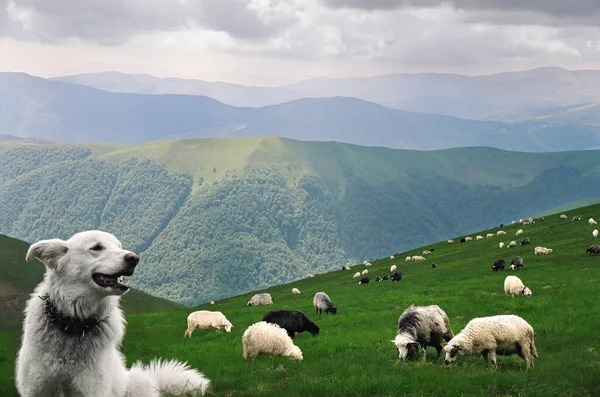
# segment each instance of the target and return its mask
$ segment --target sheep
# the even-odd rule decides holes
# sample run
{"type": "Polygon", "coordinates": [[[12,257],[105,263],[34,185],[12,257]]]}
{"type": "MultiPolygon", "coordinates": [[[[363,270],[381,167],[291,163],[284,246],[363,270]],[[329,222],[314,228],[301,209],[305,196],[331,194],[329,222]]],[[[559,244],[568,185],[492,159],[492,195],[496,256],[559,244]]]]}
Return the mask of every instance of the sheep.
{"type": "Polygon", "coordinates": [[[269,323],[275,324],[286,330],[290,338],[294,340],[295,333],[301,333],[305,331],[310,332],[313,337],[318,335],[320,331],[318,326],[313,322],[302,312],[295,310],[271,310],[264,315],[262,321],[269,323]]]}
{"type": "Polygon", "coordinates": [[[301,294],[301,291],[300,290],[296,288],[292,288],[292,294],[301,294]]]}
{"type": "Polygon", "coordinates": [[[353,279],[355,279],[361,277],[361,273],[359,272],[357,272],[353,275],[353,279]]]}
{"type": "Polygon", "coordinates": [[[412,257],[410,256],[406,256],[405,261],[411,261],[412,259],[412,257]]]}
{"type": "Polygon", "coordinates": [[[506,235],[506,231],[502,230],[500,230],[496,232],[497,237],[498,236],[501,235],[506,235]]]}
{"type": "Polygon", "coordinates": [[[597,225],[597,223],[593,218],[589,218],[589,220],[588,221],[590,226],[597,225]]]}
{"type": "Polygon", "coordinates": [[[517,229],[516,236],[519,236],[523,234],[523,230],[522,229],[519,229],[518,231],[517,229]]]}
{"type": "Polygon", "coordinates": [[[516,222],[517,221],[513,220],[511,222],[512,225],[516,224],[516,222]]]}
{"type": "Polygon", "coordinates": [[[327,313],[337,314],[337,309],[336,305],[332,303],[328,295],[324,292],[317,292],[314,296],[313,301],[313,305],[316,311],[320,314],[324,311],[327,313]]]}
{"type": "Polygon", "coordinates": [[[447,241],[447,244],[454,244],[454,240],[451,239],[447,241]]]}
{"type": "Polygon", "coordinates": [[[483,236],[479,235],[477,235],[476,238],[476,240],[482,240],[485,238],[483,236]]]}
{"type": "Polygon", "coordinates": [[[591,257],[591,255],[596,255],[600,254],[600,245],[592,245],[586,249],[586,253],[589,253],[591,257]]]}
{"type": "Polygon", "coordinates": [[[228,333],[229,333],[233,327],[232,323],[219,311],[210,311],[202,310],[190,313],[187,318],[187,322],[188,326],[183,336],[191,338],[192,333],[196,329],[206,330],[209,329],[215,329],[218,334],[222,328],[228,333]]]}
{"type": "Polygon", "coordinates": [[[366,284],[370,282],[370,280],[368,276],[365,276],[364,278],[363,276],[359,282],[359,286],[361,284],[366,284]]]}
{"type": "Polygon", "coordinates": [[[516,247],[517,243],[516,245],[516,241],[512,241],[508,244],[508,248],[511,248],[516,247]]]}
{"type": "Polygon", "coordinates": [[[460,241],[461,245],[462,243],[466,243],[467,239],[466,241],[466,238],[461,238],[460,241]]]}
{"type": "Polygon", "coordinates": [[[422,253],[423,257],[424,256],[428,255],[432,253],[432,251],[428,250],[424,250],[422,253]]]}
{"type": "Polygon", "coordinates": [[[496,355],[506,355],[517,354],[526,361],[527,369],[534,366],[532,357],[539,358],[534,342],[534,330],[524,319],[515,315],[498,315],[489,317],[475,318],[470,321],[462,331],[448,342],[443,348],[446,353],[445,364],[449,364],[457,360],[459,356],[483,355],[485,362],[490,354],[492,365],[497,366],[496,355]]]}
{"type": "Polygon", "coordinates": [[[544,247],[538,246],[534,248],[534,253],[535,255],[544,254],[548,254],[553,252],[553,249],[546,248],[544,247]]]}
{"type": "Polygon", "coordinates": [[[486,236],[486,238],[493,238],[495,235],[492,233],[487,233],[486,236]]]}
{"type": "Polygon", "coordinates": [[[211,305],[215,305],[215,302],[214,301],[210,301],[209,305],[210,304],[211,305]]]}
{"type": "Polygon", "coordinates": [[[394,272],[397,268],[397,267],[396,265],[392,265],[390,268],[390,273],[394,272]]]}
{"type": "Polygon", "coordinates": [[[394,271],[391,275],[390,278],[393,282],[402,281],[403,279],[402,272],[398,271],[394,271]]]}
{"type": "Polygon", "coordinates": [[[596,229],[592,231],[592,236],[595,238],[597,238],[599,233],[597,229],[596,229]]]}
{"type": "Polygon", "coordinates": [[[499,227],[502,228],[503,228],[504,224],[501,223],[499,227]]]}
{"type": "Polygon", "coordinates": [[[522,295],[528,297],[532,295],[532,291],[524,285],[522,281],[518,277],[510,275],[506,277],[504,283],[504,291],[507,296],[510,294],[512,298],[516,295],[522,295]]]}
{"type": "Polygon", "coordinates": [[[514,270],[518,268],[522,268],[524,264],[524,263],[523,259],[519,256],[516,257],[512,259],[510,267],[511,267],[511,270],[514,270]]]}
{"type": "Polygon", "coordinates": [[[248,306],[269,305],[273,304],[272,296],[268,293],[262,293],[260,294],[255,294],[250,300],[247,304],[248,306]]]}
{"type": "Polygon", "coordinates": [[[499,244],[499,248],[504,248],[505,245],[504,242],[500,242],[499,244]]]}
{"type": "Polygon", "coordinates": [[[582,220],[581,219],[580,216],[574,216],[572,219],[573,222],[578,221],[582,220]]]}
{"type": "Polygon", "coordinates": [[[465,241],[467,241],[468,242],[473,240],[473,238],[469,236],[467,236],[466,238],[465,236],[465,241]]]}
{"type": "Polygon", "coordinates": [[[367,275],[368,274],[368,270],[366,269],[364,270],[363,270],[361,274],[363,275],[367,275]]]}
{"type": "Polygon", "coordinates": [[[303,360],[302,352],[299,347],[295,345],[286,330],[275,324],[269,323],[264,321],[260,321],[248,327],[245,331],[242,337],[243,353],[242,357],[245,361],[249,358],[255,357],[262,353],[272,355],[279,355],[298,360],[303,360]]]}
{"type": "Polygon", "coordinates": [[[538,219],[543,222],[545,219],[545,217],[543,216],[538,219]]]}
{"type": "Polygon", "coordinates": [[[306,277],[311,278],[315,278],[315,275],[313,274],[308,274],[308,276],[306,277]]]}
{"type": "Polygon", "coordinates": [[[381,282],[382,280],[380,276],[376,276],[375,282],[376,281],[377,282],[381,282]]]}
{"type": "Polygon", "coordinates": [[[425,257],[421,256],[412,256],[412,261],[420,261],[425,260],[425,257]]]}
{"type": "Polygon", "coordinates": [[[369,267],[372,266],[371,262],[367,262],[365,265],[365,267],[369,267]]]}
{"type": "Polygon", "coordinates": [[[529,238],[527,237],[523,239],[520,243],[521,246],[525,245],[530,243],[529,238]]]}
{"type": "Polygon", "coordinates": [[[433,269],[437,268],[437,265],[434,263],[432,263],[431,266],[433,269]]]}
{"type": "Polygon", "coordinates": [[[505,268],[505,261],[502,259],[500,259],[495,261],[492,267],[493,272],[496,272],[500,270],[504,270],[505,268]]]}
{"type": "Polygon", "coordinates": [[[411,305],[401,315],[398,322],[398,330],[395,339],[390,341],[396,346],[398,356],[401,360],[414,359],[418,357],[419,344],[423,350],[423,361],[426,357],[426,350],[428,346],[433,346],[437,351],[438,358],[442,350],[441,344],[443,340],[447,342],[453,338],[454,334],[450,326],[448,317],[444,311],[437,305],[425,306],[415,306],[411,305]]]}
{"type": "Polygon", "coordinates": [[[390,256],[390,260],[395,260],[395,256],[391,255],[393,256],[390,256]]]}
{"type": "Polygon", "coordinates": [[[364,262],[363,260],[363,265],[365,265],[369,262],[365,260],[364,262]]]}
{"type": "Polygon", "coordinates": [[[566,219],[568,219],[568,216],[565,214],[561,214],[560,217],[561,220],[566,219]]]}
{"type": "Polygon", "coordinates": [[[522,217],[520,220],[519,218],[519,223],[522,223],[523,221],[522,217]]]}

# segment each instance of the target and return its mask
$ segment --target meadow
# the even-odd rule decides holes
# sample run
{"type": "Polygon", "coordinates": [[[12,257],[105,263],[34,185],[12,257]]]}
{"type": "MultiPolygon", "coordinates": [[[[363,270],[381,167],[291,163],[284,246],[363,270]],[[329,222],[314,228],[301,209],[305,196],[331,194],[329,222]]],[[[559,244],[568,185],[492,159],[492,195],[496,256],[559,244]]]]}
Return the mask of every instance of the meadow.
{"type": "MultiPolygon", "coordinates": [[[[457,235],[455,244],[440,242],[397,255],[393,261],[388,258],[373,261],[369,271],[372,283],[361,285],[351,276],[366,267],[357,264],[349,271],[339,270],[264,290],[273,296],[274,306],[247,307],[246,303],[255,292],[216,302],[215,306],[204,305],[189,309],[127,315],[128,327],[123,349],[129,364],[139,360],[147,361],[155,357],[182,359],[207,375],[213,382],[211,394],[222,396],[540,396],[600,396],[600,321],[598,299],[600,275],[600,256],[588,256],[584,249],[594,243],[588,217],[600,218],[600,204],[567,211],[569,220],[560,220],[558,214],[546,216],[544,221],[529,226],[505,225],[507,235],[461,244],[457,235]],[[533,325],[539,358],[533,370],[525,371],[525,362],[516,356],[498,356],[498,368],[493,368],[479,356],[459,359],[457,363],[445,366],[443,357],[437,358],[433,348],[428,349],[427,361],[399,362],[392,340],[396,334],[398,317],[410,304],[421,305],[437,304],[448,314],[452,328],[457,334],[471,318],[501,314],[517,314],[533,325]],[[294,361],[280,357],[261,356],[247,361],[242,360],[241,336],[247,326],[261,319],[270,309],[296,309],[302,311],[320,326],[320,335],[316,337],[303,333],[296,336],[295,342],[303,351],[304,361],[294,361]],[[220,310],[235,325],[231,333],[196,330],[191,339],[183,338],[187,314],[196,309],[220,310]],[[503,291],[503,279],[510,274],[517,274],[533,292],[533,297],[506,297],[503,291]],[[315,315],[311,299],[317,291],[326,291],[338,308],[338,315],[315,315]],[[490,270],[494,260],[502,258],[508,262],[517,255],[524,258],[524,269],[494,273],[490,270]],[[402,282],[374,282],[375,276],[387,274],[392,264],[396,264],[405,277],[402,282]],[[426,247],[436,249],[424,262],[405,262],[405,255],[419,255],[426,247]],[[531,245],[499,249],[498,242],[518,241],[529,236],[531,245]],[[539,245],[555,249],[550,255],[534,256],[534,247],[539,245]],[[301,289],[302,295],[291,295],[291,287],[301,289]],[[582,222],[571,222],[574,215],[581,215],[582,222]],[[524,230],[523,236],[514,236],[519,227],[524,230]]],[[[13,384],[13,364],[19,340],[19,332],[0,333],[0,396],[16,395],[13,384]]]]}

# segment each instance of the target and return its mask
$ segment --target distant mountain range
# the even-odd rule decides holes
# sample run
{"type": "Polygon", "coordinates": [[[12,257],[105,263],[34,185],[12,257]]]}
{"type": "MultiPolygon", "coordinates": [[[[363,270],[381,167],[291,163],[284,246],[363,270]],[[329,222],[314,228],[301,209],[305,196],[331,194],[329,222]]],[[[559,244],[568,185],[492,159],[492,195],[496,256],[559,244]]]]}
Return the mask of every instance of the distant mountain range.
{"type": "MultiPolygon", "coordinates": [[[[472,120],[393,109],[360,99],[344,97],[302,99],[259,108],[230,106],[205,96],[187,95],[154,95],[110,92],[81,85],[43,79],[19,73],[0,73],[0,133],[39,138],[60,142],[109,142],[135,144],[156,140],[197,137],[227,137],[274,136],[303,140],[335,141],[370,146],[426,150],[471,146],[489,146],[503,149],[523,151],[556,151],[586,149],[600,147],[600,134],[598,126],[578,124],[575,120],[564,121],[525,120],[514,123],[472,120]]],[[[315,81],[303,83],[307,87],[313,87],[315,81]]]]}
{"type": "Polygon", "coordinates": [[[510,111],[518,111],[561,106],[569,106],[600,101],[600,71],[592,70],[571,71],[556,67],[547,67],[532,70],[471,77],[462,75],[426,73],[422,74],[393,74],[362,78],[318,78],[280,87],[257,87],[174,78],[159,78],[147,75],[136,75],[108,72],[59,77],[54,80],[80,84],[109,91],[143,94],[182,94],[207,96],[230,105],[257,107],[272,105],[303,98],[319,98],[340,96],[357,98],[394,108],[421,113],[430,113],[472,119],[510,111]]]}

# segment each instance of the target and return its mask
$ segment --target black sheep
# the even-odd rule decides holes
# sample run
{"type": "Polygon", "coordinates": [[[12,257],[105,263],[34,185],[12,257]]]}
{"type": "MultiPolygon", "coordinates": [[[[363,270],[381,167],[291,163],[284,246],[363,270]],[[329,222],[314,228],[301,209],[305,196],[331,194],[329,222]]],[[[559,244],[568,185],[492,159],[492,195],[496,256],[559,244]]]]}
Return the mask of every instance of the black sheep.
{"type": "Polygon", "coordinates": [[[376,276],[376,277],[375,281],[378,282],[382,281],[383,280],[379,277],[381,276],[376,276]]]}
{"type": "Polygon", "coordinates": [[[364,278],[363,276],[359,282],[359,284],[366,284],[370,282],[370,280],[368,276],[364,276],[364,278]]]}
{"type": "Polygon", "coordinates": [[[432,263],[431,266],[431,268],[435,269],[436,267],[437,269],[437,265],[434,263],[432,263]]]}
{"type": "Polygon", "coordinates": [[[520,244],[522,246],[530,243],[529,238],[527,237],[523,239],[520,244]]]}
{"type": "Polygon", "coordinates": [[[402,273],[403,272],[395,271],[394,271],[391,276],[390,279],[394,282],[395,282],[403,280],[402,273]]]}
{"type": "Polygon", "coordinates": [[[524,262],[522,258],[520,256],[516,256],[511,262],[511,268],[514,270],[518,268],[522,268],[524,266],[524,262]]]}
{"type": "Polygon", "coordinates": [[[504,270],[505,268],[505,261],[502,259],[500,259],[495,261],[492,267],[493,271],[496,272],[500,270],[504,270]]]}
{"type": "Polygon", "coordinates": [[[383,280],[389,280],[389,276],[388,275],[384,275],[382,279],[383,280]]]}
{"type": "Polygon", "coordinates": [[[586,253],[589,253],[591,257],[591,255],[596,255],[600,254],[600,245],[592,245],[586,249],[586,253]]]}
{"type": "Polygon", "coordinates": [[[466,243],[466,239],[465,238],[461,238],[460,241],[460,243],[466,243]]]}
{"type": "Polygon", "coordinates": [[[302,312],[294,310],[272,310],[264,314],[263,321],[279,325],[282,328],[286,330],[290,338],[294,338],[295,333],[300,333],[306,331],[310,332],[313,336],[317,336],[319,333],[319,327],[304,315],[302,312]]]}

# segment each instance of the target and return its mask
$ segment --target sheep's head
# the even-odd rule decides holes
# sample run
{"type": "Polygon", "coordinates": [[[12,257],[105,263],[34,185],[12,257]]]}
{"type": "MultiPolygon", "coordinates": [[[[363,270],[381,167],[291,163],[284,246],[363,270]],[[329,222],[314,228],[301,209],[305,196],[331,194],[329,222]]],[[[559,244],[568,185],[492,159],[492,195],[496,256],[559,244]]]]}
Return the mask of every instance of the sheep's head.
{"type": "Polygon", "coordinates": [[[229,321],[225,321],[223,325],[225,330],[228,333],[232,331],[230,330],[234,327],[229,321]]]}
{"type": "Polygon", "coordinates": [[[449,342],[449,343],[444,346],[444,349],[446,353],[444,364],[447,365],[455,361],[456,361],[457,357],[463,353],[463,350],[460,345],[449,342]]]}
{"type": "Polygon", "coordinates": [[[289,348],[284,352],[283,356],[298,360],[303,360],[303,356],[302,352],[298,346],[293,345],[293,346],[289,348]]]}
{"type": "Polygon", "coordinates": [[[396,347],[399,359],[406,360],[407,358],[412,359],[416,358],[418,355],[418,343],[411,339],[405,336],[398,335],[395,340],[390,340],[396,347]]]}
{"type": "Polygon", "coordinates": [[[532,295],[532,291],[527,287],[525,287],[523,291],[523,295],[527,297],[530,297],[532,295]]]}

